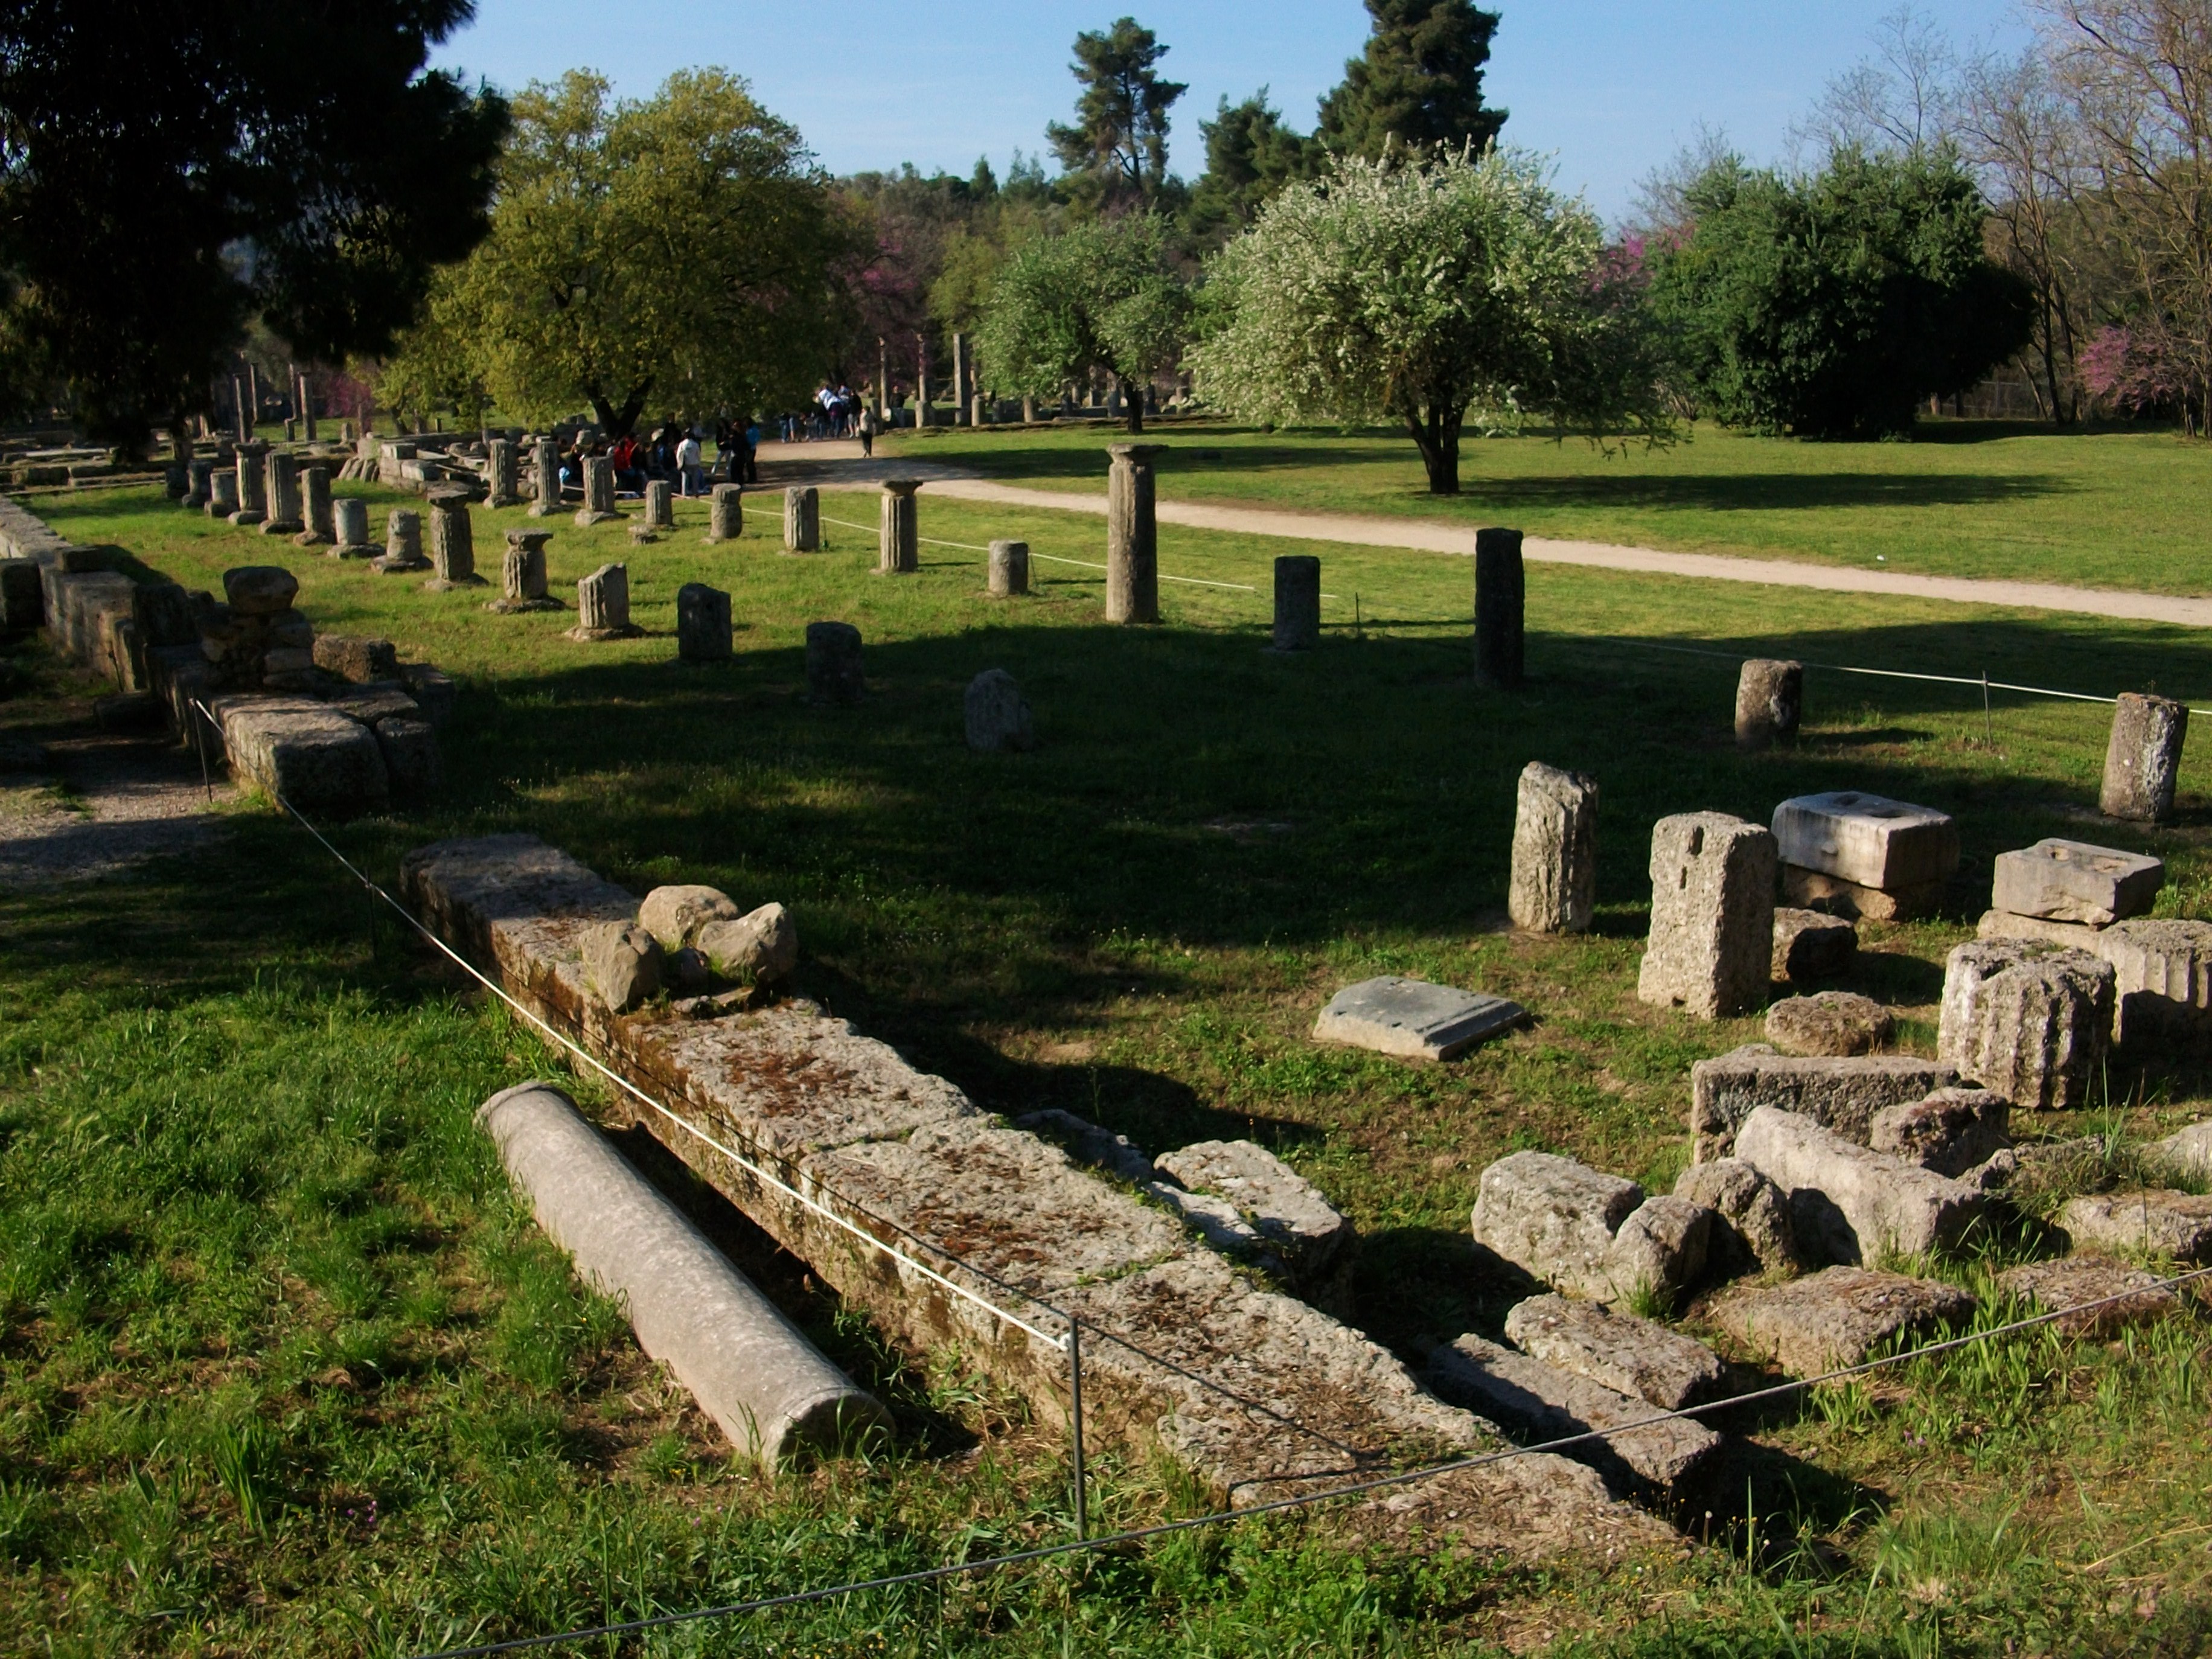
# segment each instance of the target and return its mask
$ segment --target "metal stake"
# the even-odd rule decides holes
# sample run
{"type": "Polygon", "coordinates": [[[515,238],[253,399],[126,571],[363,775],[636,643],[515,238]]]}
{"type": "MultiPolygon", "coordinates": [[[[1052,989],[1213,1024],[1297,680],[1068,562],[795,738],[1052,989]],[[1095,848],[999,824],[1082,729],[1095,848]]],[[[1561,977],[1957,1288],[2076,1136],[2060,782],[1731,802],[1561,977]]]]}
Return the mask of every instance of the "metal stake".
{"type": "Polygon", "coordinates": [[[1068,1351],[1071,1364],[1071,1382],[1075,1524],[1077,1540],[1088,1539],[1087,1504],[1084,1436],[1080,1325],[1071,1317],[1068,1338],[1068,1351]]]}

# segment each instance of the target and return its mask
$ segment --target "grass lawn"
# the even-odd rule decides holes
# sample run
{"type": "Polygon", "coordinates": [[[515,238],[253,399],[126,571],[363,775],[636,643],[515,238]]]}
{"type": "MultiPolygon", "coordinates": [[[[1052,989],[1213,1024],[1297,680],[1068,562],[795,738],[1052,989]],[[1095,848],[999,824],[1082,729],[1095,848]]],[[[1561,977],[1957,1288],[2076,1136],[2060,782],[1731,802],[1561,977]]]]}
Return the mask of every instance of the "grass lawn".
{"type": "MultiPolygon", "coordinates": [[[[1265,432],[1209,422],[1163,422],[1146,439],[1172,446],[1158,464],[1160,497],[1299,510],[1435,517],[1469,526],[1509,524],[1536,535],[1720,554],[1791,558],[1930,574],[2024,580],[2185,594],[2212,592],[2212,562],[2202,527],[2212,507],[2212,449],[2162,431],[2117,430],[2073,435],[2019,424],[1927,422],[1910,443],[1815,443],[1748,436],[1704,423],[1672,448],[1601,451],[1579,440],[1469,438],[1462,447],[1461,496],[1431,496],[1411,440],[1389,429],[1265,432]]],[[[897,453],[949,462],[1042,487],[1103,490],[1105,445],[1127,434],[1091,425],[1066,430],[932,429],[885,439],[897,453]]]]}
{"type": "MultiPolygon", "coordinates": [[[[118,491],[33,501],[68,536],[118,542],[192,586],[245,562],[288,564],[319,630],[382,634],[463,681],[434,805],[335,829],[337,843],[386,880],[406,848],[441,835],[530,829],[633,888],[694,879],[794,909],[805,991],[1003,1112],[1063,1105],[1161,1150],[1218,1134],[1274,1146],[1358,1222],[1360,1322],[1401,1352],[1502,1320],[1507,1301],[1473,1272],[1465,1222],[1481,1167],[1509,1148],[1549,1147],[1663,1185],[1684,1162],[1688,1064],[1758,1036],[1755,1020],[1705,1026],[1634,1002],[1652,819],[1710,807],[1764,818],[1784,795],[1856,785],[1957,813],[1967,863],[1939,921],[1870,927],[1856,986],[1905,1010],[1906,1046],[1929,1052],[1942,957],[1985,904],[1990,858],[2046,834],[2092,835],[2168,859],[2162,914],[2212,914],[2212,788],[2192,762],[2177,824],[2149,832],[2089,823],[2108,714],[2098,706],[2000,700],[1986,734],[1978,693],[1814,673],[1800,746],[1746,758],[1729,741],[1734,663],[1639,648],[1635,641],[1912,668],[1952,664],[2095,692],[2148,683],[2201,701],[2212,690],[2212,639],[2179,629],[1532,568],[1528,689],[1490,696],[1468,679],[1465,562],[1322,547],[1330,629],[1310,658],[1266,656],[1263,594],[1169,585],[1162,629],[1103,627],[1097,571],[1097,519],[936,501],[922,492],[922,534],[954,544],[1022,535],[1041,557],[1036,598],[988,601],[979,552],[927,545],[916,577],[874,576],[872,535],[831,525],[828,552],[782,557],[763,514],[736,547],[704,545],[702,503],[656,546],[556,524],[554,592],[609,558],[629,562],[641,641],[577,646],[560,615],[508,617],[118,491]],[[1516,773],[1531,757],[1594,772],[1604,788],[1600,926],[1582,940],[1515,939],[1502,915],[1516,773]],[[1399,971],[1514,995],[1537,1024],[1451,1067],[1418,1069],[1306,1041],[1315,1008],[1343,982],[1399,971]],[[1012,670],[1037,710],[1036,753],[980,757],[961,744],[961,688],[985,666],[1012,670]],[[805,623],[852,620],[867,638],[870,701],[835,711],[799,700],[805,623]],[[738,657],[714,668],[673,661],[675,590],[695,579],[734,592],[738,657]]],[[[1060,1445],[951,1356],[890,1353],[726,1208],[655,1164],[748,1267],[899,1413],[898,1445],[878,1460],[756,1480],[528,1226],[469,1115],[488,1092],[550,1068],[535,1043],[410,945],[295,827],[248,807],[217,848],[94,886],[0,892],[0,1650],[67,1653],[390,1653],[832,1582],[1058,1537],[1066,1514],[1060,1445]]],[[[1709,1551],[1598,1576],[1348,1553],[1319,1519],[673,1637],[641,1653],[1444,1653],[1562,1644],[1610,1655],[2196,1652],[2212,1630],[2203,1516],[2212,1489],[2201,1323],[2182,1317],[2110,1346],[2040,1336],[1929,1363],[1765,1423],[1746,1469],[1764,1518],[1709,1551]]],[[[2026,1132],[2154,1131],[2205,1115],[2203,1073],[2114,1068],[2098,1108],[2026,1132]]],[[[1279,542],[1168,530],[1164,570],[1262,590],[1279,542]]],[[[1158,1469],[1109,1459],[1098,1499],[1106,1525],[1166,1515],[1198,1500],[1158,1469]]],[[[22,644],[33,688],[0,706],[9,732],[80,715],[91,685],[22,644]]],[[[478,562],[492,572],[518,513],[477,514],[478,562]]],[[[1981,1286],[2018,1242],[1940,1270],[1981,1286]]],[[[871,496],[830,493],[825,518],[872,523],[871,496]]]]}

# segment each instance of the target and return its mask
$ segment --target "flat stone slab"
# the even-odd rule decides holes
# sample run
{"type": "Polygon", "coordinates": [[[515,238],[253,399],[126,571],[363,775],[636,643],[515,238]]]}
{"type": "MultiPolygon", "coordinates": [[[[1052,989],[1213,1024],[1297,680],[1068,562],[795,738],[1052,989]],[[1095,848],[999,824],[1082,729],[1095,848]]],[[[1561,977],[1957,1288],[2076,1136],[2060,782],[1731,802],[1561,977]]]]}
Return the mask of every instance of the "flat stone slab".
{"type": "Polygon", "coordinates": [[[2180,1308],[2180,1297],[2171,1289],[2161,1286],[2157,1275],[2112,1258],[2094,1255],[2077,1255],[2048,1261],[2028,1263],[1998,1274],[1996,1285],[2043,1312],[2067,1314],[2054,1323],[2067,1334],[2085,1337],[2107,1337],[2129,1326],[2149,1322],[2180,1308]]]}
{"type": "Polygon", "coordinates": [[[1229,1202],[1282,1261],[1289,1277],[1304,1285],[1325,1277],[1346,1255],[1355,1237],[1352,1223],[1323,1197],[1319,1189],[1270,1152],[1247,1139],[1196,1143],[1154,1159],[1155,1167],[1189,1193],[1216,1197],[1229,1202]]]}
{"type": "Polygon", "coordinates": [[[1954,1067],[1909,1056],[1802,1057],[1781,1055],[1767,1044],[1750,1044],[1692,1066],[1693,1157],[1699,1162],[1729,1155],[1739,1127],[1761,1105],[1800,1114],[1862,1145],[1868,1143],[1872,1117],[1887,1106],[1922,1099],[1959,1081],[1954,1067]]]}
{"type": "Polygon", "coordinates": [[[1811,1377],[1860,1364],[1881,1346],[1901,1335],[1919,1339],[1971,1316],[1978,1304],[1971,1294],[1948,1284],[1864,1267],[1836,1267],[1772,1287],[1741,1287],[1724,1292],[1710,1304],[1710,1316],[1720,1328],[1794,1377],[1811,1377]]]}
{"type": "Polygon", "coordinates": [[[1992,908],[2019,915],[2100,927],[2148,912],[2165,881],[2165,864],[2156,858],[2060,838],[2045,838],[2029,848],[1999,854],[1994,863],[1992,908]]]}
{"type": "Polygon", "coordinates": [[[1712,1351],[1703,1344],[1647,1319],[1553,1295],[1523,1300],[1509,1312],[1504,1327],[1507,1338],[1529,1356],[1620,1394],[1637,1397],[1662,1409],[1676,1409],[1724,1398],[1729,1394],[1724,1368],[1712,1351]]]}
{"type": "Polygon", "coordinates": [[[2135,1192],[2081,1195],[2067,1201],[2057,1219],[2076,1249],[2131,1251],[2167,1256],[2192,1266],[2212,1262],[2212,1195],[2192,1194],[2172,1189],[2149,1189],[2135,1192]]]}
{"type": "Polygon", "coordinates": [[[1322,1011],[1312,1030],[1316,1039],[1348,1044],[1401,1058],[1443,1061],[1454,1058],[1476,1044],[1526,1020],[1526,1011],[1510,1000],[1396,976],[1380,976],[1343,988],[1322,1011]]]}
{"type": "Polygon", "coordinates": [[[1921,888],[1948,880],[1959,866],[1960,844],[1957,826],[1950,816],[1937,810],[1861,792],[1837,791],[1785,799],[1776,807],[1771,823],[1782,862],[1869,889],[1887,891],[1921,888]]]}

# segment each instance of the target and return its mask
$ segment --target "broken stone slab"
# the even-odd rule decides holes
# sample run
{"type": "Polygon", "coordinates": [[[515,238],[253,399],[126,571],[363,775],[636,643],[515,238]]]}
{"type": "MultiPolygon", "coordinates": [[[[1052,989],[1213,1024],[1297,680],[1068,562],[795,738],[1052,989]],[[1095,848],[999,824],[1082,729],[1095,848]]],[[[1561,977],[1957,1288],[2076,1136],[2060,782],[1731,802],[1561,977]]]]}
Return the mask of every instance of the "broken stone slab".
{"type": "Polygon", "coordinates": [[[1249,1140],[1201,1141],[1155,1158],[1155,1167],[1190,1193],[1215,1196],[1230,1202],[1283,1264],[1286,1278],[1301,1285],[1318,1285],[1349,1261],[1356,1232],[1350,1219],[1328,1202],[1314,1185],[1270,1152],[1249,1140]]]}
{"type": "Polygon", "coordinates": [[[1526,1011],[1507,999],[1386,975],[1341,989],[1321,1012],[1311,1033],[1316,1040],[1345,1043],[1406,1059],[1444,1061],[1456,1057],[1470,1048],[1524,1021],[1526,1011]]]}
{"type": "Polygon", "coordinates": [[[1133,1183],[1147,1184],[1159,1181],[1159,1170],[1127,1138],[1060,1109],[1046,1109],[1016,1118],[1016,1125],[1047,1137],[1079,1161],[1133,1183]]]}
{"type": "Polygon", "coordinates": [[[632,1012],[652,1000],[661,990],[664,961],[660,945],[647,929],[631,922],[607,922],[588,931],[581,941],[586,971],[594,991],[608,1011],[618,1014],[632,1012]]]}
{"type": "Polygon", "coordinates": [[[1650,1403],[1470,1334],[1433,1351],[1426,1371],[1431,1387],[1442,1399],[1466,1407],[1527,1443],[1540,1443],[1611,1429],[1626,1431],[1562,1449],[1565,1454],[1606,1472],[1668,1489],[1678,1485],[1721,1448],[1719,1435],[1688,1419],[1648,1424],[1657,1413],[1650,1403]]]}
{"type": "Polygon", "coordinates": [[[1948,961],[1939,1034],[1939,1053],[1966,1076],[2027,1109],[2051,1109],[2077,1106],[2086,1100],[2108,1045],[2114,1019],[2117,975],[2100,957],[2037,941],[1977,940],[1955,947],[1948,961]]]}
{"type": "Polygon", "coordinates": [[[1849,921],[1817,911],[1779,906],[1775,912],[1771,973],[1773,980],[1801,984],[1838,977],[1850,971],[1856,957],[1857,941],[1856,929],[1849,921]]]}
{"type": "Polygon", "coordinates": [[[1708,1259],[1713,1212],[1680,1196],[1663,1194],[1649,1197],[1621,1223],[1607,1253],[1606,1271],[1613,1287],[1613,1299],[1646,1299],[1670,1308],[1705,1275],[1708,1259]]]}
{"type": "Polygon", "coordinates": [[[1594,915],[1596,867],[1596,817],[1600,791],[1595,779],[1533,761],[1524,768],[1518,780],[1508,897],[1508,910],[1516,927],[1542,934],[1588,932],[1594,915]]]}
{"type": "Polygon", "coordinates": [[[318,635],[312,646],[314,664],[356,685],[397,679],[399,672],[396,647],[391,641],[330,635],[318,635]]]}
{"type": "Polygon", "coordinates": [[[783,904],[771,902],[733,920],[710,920],[696,930],[690,942],[704,953],[715,971],[726,977],[750,982],[773,982],[787,978],[796,964],[799,944],[795,925],[783,904]]]}
{"type": "Polygon", "coordinates": [[[2162,860],[2064,839],[2045,838],[2029,848],[2000,854],[1995,862],[1991,903],[1994,909],[2022,916],[2102,927],[2121,920],[2148,915],[2166,880],[2162,860]]]}
{"type": "Polygon", "coordinates": [[[2156,1143],[2153,1150],[2186,1175],[2196,1179],[2212,1179],[2212,1119],[2188,1126],[2156,1143]]]}
{"type": "Polygon", "coordinates": [[[2172,1289],[2162,1285],[2157,1275],[2108,1256],[2077,1255],[2050,1261],[2023,1264],[1998,1274],[1996,1286],[2043,1312],[2063,1315],[2054,1322],[2059,1330],[2071,1336],[2100,1339],[2111,1337],[2127,1327],[2148,1323],[2180,1309],[2180,1299],[2172,1289]]]}
{"type": "Polygon", "coordinates": [[[222,579],[226,602],[235,617],[273,617],[292,610],[298,591],[298,580],[290,571],[276,566],[248,566],[225,570],[222,579]]]}
{"type": "Polygon", "coordinates": [[[2066,1202],[2057,1220],[2076,1249],[2115,1250],[2166,1256],[2191,1266],[2212,1264],[2212,1197],[2168,1189],[2148,1189],[2133,1192],[2080,1195],[2066,1202]]]}
{"type": "Polygon", "coordinates": [[[1003,669],[988,669],[977,674],[966,689],[963,697],[965,733],[968,748],[977,752],[1026,751],[1036,747],[1033,715],[1016,679],[1003,669]]]}
{"type": "Polygon", "coordinates": [[[2100,793],[2100,811],[2107,817],[2143,822],[2160,822],[2171,816],[2190,711],[2185,704],[2156,696],[2122,693],[2117,700],[2100,793]]]}
{"type": "Polygon", "coordinates": [[[1855,994],[1832,991],[1783,1000],[1770,1006],[1764,1025],[1768,1040],[1785,1053],[1806,1056],[1849,1057],[1868,1054],[1887,1047],[1893,1036],[1894,1020],[1887,1008],[1872,1000],[1855,994]]]}
{"type": "Polygon", "coordinates": [[[1835,1267],[1772,1287],[1738,1287],[1714,1299],[1709,1310],[1714,1322],[1753,1352],[1795,1377],[1814,1377],[1862,1364],[1879,1349],[1900,1339],[1925,1338],[1971,1317],[1978,1304],[1970,1293],[1946,1283],[1864,1267],[1835,1267]]]}
{"type": "Polygon", "coordinates": [[[1959,830],[1950,816],[1937,810],[1861,792],[1836,791],[1786,799],[1775,808],[1771,826],[1783,864],[1840,880],[1859,888],[1899,895],[1944,884],[1957,870],[1960,856],[1959,830]]]}
{"type": "Polygon", "coordinates": [[[1612,1255],[1614,1236],[1646,1199],[1639,1185],[1558,1155],[1523,1151],[1489,1164],[1481,1176],[1471,1223],[1475,1243],[1553,1287],[1601,1302],[1616,1297],[1612,1255]]]}
{"type": "Polygon", "coordinates": [[[231,766],[273,798],[280,798],[302,811],[348,815],[381,808],[388,801],[390,785],[380,748],[372,730],[316,701],[295,697],[235,696],[218,698],[211,707],[231,766]]]}
{"type": "Polygon", "coordinates": [[[1555,1294],[1526,1299],[1510,1310],[1504,1326],[1507,1338],[1528,1356],[1622,1395],[1636,1397],[1663,1409],[1679,1409],[1724,1398],[1730,1393],[1723,1364],[1708,1346],[1651,1321],[1555,1294]]]}
{"type": "Polygon", "coordinates": [[[1887,1106],[1920,1099],[1959,1082],[1957,1071],[1949,1065],[1898,1054],[1838,1058],[1783,1056],[1765,1044],[1751,1044],[1692,1066],[1692,1101],[1690,1117],[1695,1160],[1701,1162],[1729,1155],[1737,1129],[1756,1108],[1767,1105],[1806,1116],[1849,1139],[1866,1145],[1873,1115],[1887,1106]]]}
{"type": "Polygon", "coordinates": [[[1772,945],[1776,842],[1766,830],[1727,814],[1706,811],[1662,817],[1653,827],[1650,866],[1653,893],[1647,949],[1638,970],[1638,997],[1649,1005],[1680,1007],[1695,1017],[1710,1020],[1746,1012],[1764,1002],[1767,993],[1772,945]]]}
{"type": "Polygon", "coordinates": [[[427,721],[411,716],[394,714],[376,720],[372,726],[384,762],[390,788],[395,795],[419,799],[434,793],[441,781],[441,755],[434,730],[427,721]]]}
{"type": "Polygon", "coordinates": [[[1747,1273],[1796,1273],[1801,1266],[1788,1198],[1771,1180],[1741,1159],[1728,1157],[1693,1164],[1677,1179],[1674,1194],[1713,1212],[1708,1246],[1708,1269],[1717,1277],[1733,1278],[1747,1273]]]}
{"type": "Polygon", "coordinates": [[[701,929],[712,921],[738,920],[745,913],[722,890],[702,884],[664,884],[650,890],[639,908],[637,920],[671,952],[692,945],[701,929]]]}
{"type": "Polygon", "coordinates": [[[1753,1113],[1737,1135],[1735,1154],[1788,1194],[1796,1249],[1809,1261],[1869,1265],[1889,1255],[1917,1255],[1956,1243],[1984,1218],[1987,1200],[1980,1188],[1942,1176],[1898,1157],[1849,1140],[1807,1117],[1764,1106],[1753,1113]]]}
{"type": "Polygon", "coordinates": [[[1891,1154],[1950,1178],[1961,1178],[2013,1144],[2008,1133],[2009,1103],[1990,1091],[1975,1087],[1938,1090],[1924,1100],[1887,1107],[1875,1115],[1869,1126],[1869,1146],[1873,1151],[1891,1154]]]}

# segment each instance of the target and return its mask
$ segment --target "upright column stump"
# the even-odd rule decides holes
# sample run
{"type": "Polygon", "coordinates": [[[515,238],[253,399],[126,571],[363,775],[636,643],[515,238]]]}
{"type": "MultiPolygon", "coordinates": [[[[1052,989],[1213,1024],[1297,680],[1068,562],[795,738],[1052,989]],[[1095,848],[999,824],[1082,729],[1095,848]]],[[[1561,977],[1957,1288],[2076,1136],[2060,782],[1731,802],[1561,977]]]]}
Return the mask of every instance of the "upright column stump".
{"type": "Polygon", "coordinates": [[[1118,442],[1109,447],[1108,550],[1105,616],[1109,623],[1153,624],[1160,621],[1158,587],[1155,481],[1152,460],[1166,446],[1118,442]]]}

